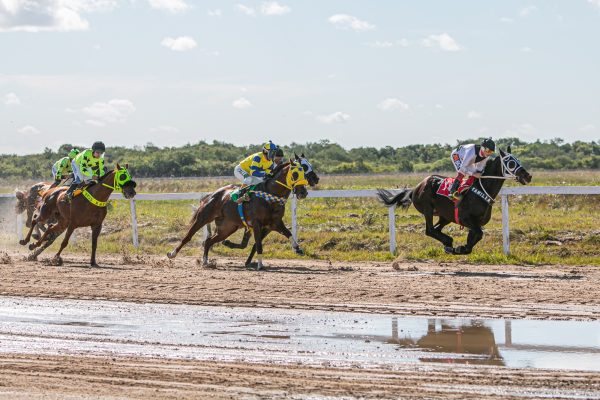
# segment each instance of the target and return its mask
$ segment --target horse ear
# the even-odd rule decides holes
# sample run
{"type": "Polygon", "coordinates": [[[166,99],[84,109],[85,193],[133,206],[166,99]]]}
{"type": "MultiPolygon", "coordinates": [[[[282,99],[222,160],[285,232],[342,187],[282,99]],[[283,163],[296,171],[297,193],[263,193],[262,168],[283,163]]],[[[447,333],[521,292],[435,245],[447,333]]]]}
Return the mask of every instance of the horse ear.
{"type": "Polygon", "coordinates": [[[20,191],[16,189],[15,190],[15,195],[17,199],[21,200],[25,198],[25,193],[20,191]]]}
{"type": "Polygon", "coordinates": [[[117,163],[116,162],[115,170],[119,170],[120,169],[120,165],[117,163]]]}
{"type": "Polygon", "coordinates": [[[125,164],[125,169],[128,169],[128,163],[125,164]]]}
{"type": "Polygon", "coordinates": [[[511,149],[511,145],[513,144],[509,144],[506,151],[508,152],[506,153],[511,153],[512,152],[511,149]]]}
{"type": "Polygon", "coordinates": [[[302,158],[306,158],[305,157],[304,153],[301,153],[300,157],[302,158]]]}
{"type": "Polygon", "coordinates": [[[299,159],[298,155],[294,152],[294,154],[295,160],[299,160],[299,159]]]}

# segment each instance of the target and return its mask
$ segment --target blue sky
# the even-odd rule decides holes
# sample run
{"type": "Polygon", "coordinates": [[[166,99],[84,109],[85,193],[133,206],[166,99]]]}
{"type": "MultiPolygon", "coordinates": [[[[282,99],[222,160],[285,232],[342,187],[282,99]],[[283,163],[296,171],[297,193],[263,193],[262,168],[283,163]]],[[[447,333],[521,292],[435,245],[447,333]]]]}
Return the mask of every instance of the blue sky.
{"type": "Polygon", "coordinates": [[[346,146],[400,146],[418,143],[453,143],[459,138],[483,136],[501,137],[516,136],[528,141],[539,139],[600,140],[600,0],[543,1],[307,1],[75,0],[0,0],[0,153],[30,153],[65,143],[90,143],[99,139],[109,145],[143,145],[150,142],[163,147],[214,139],[241,144],[258,143],[269,139],[282,144],[328,139],[346,146]]]}

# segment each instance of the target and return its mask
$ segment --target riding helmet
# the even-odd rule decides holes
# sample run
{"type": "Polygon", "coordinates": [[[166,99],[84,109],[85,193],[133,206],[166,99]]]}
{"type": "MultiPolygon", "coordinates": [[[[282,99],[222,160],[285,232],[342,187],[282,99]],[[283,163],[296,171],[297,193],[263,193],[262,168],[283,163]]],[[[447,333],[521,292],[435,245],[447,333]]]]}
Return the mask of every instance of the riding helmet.
{"type": "Polygon", "coordinates": [[[492,139],[491,137],[489,138],[487,138],[482,141],[481,146],[488,149],[492,151],[495,151],[496,147],[495,143],[492,139]]]}
{"type": "Polygon", "coordinates": [[[267,155],[267,159],[272,161],[278,148],[272,141],[268,141],[270,142],[264,144],[263,148],[263,152],[267,155]]]}
{"type": "Polygon", "coordinates": [[[92,146],[92,151],[96,152],[97,151],[103,153],[105,152],[105,146],[103,142],[99,141],[95,142],[94,142],[92,146]]]}

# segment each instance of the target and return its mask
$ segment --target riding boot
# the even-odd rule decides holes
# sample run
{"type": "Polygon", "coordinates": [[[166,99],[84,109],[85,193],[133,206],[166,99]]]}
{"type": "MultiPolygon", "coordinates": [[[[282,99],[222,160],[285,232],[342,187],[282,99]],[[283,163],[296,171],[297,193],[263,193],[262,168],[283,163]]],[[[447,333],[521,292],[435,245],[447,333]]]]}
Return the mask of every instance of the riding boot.
{"type": "Polygon", "coordinates": [[[66,197],[69,203],[71,201],[73,197],[73,193],[75,190],[79,185],[79,183],[72,183],[67,190],[66,195],[66,197]]]}
{"type": "Polygon", "coordinates": [[[239,189],[238,194],[238,199],[235,201],[239,204],[241,204],[243,202],[248,200],[247,193],[249,186],[243,186],[239,189]]]}
{"type": "Polygon", "coordinates": [[[458,197],[458,190],[459,186],[461,183],[462,179],[460,179],[456,178],[453,183],[449,191],[450,194],[454,199],[457,195],[458,197]]]}

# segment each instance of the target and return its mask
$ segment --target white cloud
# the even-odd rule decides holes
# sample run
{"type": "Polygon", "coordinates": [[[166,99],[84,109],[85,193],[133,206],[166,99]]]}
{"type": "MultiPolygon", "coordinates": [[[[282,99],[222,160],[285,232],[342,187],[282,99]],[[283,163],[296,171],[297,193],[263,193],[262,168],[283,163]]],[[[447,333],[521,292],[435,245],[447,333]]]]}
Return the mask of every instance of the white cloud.
{"type": "Polygon", "coordinates": [[[208,10],[207,12],[210,17],[221,17],[222,15],[222,10],[220,9],[216,9],[212,10],[208,10]]]}
{"type": "Polygon", "coordinates": [[[150,128],[150,132],[155,133],[175,134],[180,132],[181,131],[177,128],[172,126],[162,125],[163,126],[158,126],[151,129],[150,128]]]}
{"type": "Polygon", "coordinates": [[[467,118],[470,119],[480,119],[482,118],[482,114],[479,112],[472,110],[467,113],[467,118]]]}
{"type": "Polygon", "coordinates": [[[368,43],[368,46],[375,48],[389,48],[394,46],[394,43],[387,41],[374,41],[376,42],[368,43]]]}
{"type": "MultiPolygon", "coordinates": [[[[596,130],[596,127],[592,124],[586,124],[586,125],[581,127],[580,130],[582,132],[592,132],[596,130]]],[[[599,1],[600,3],[600,0],[598,0],[599,1]]]]}
{"type": "Polygon", "coordinates": [[[353,16],[345,14],[336,14],[331,16],[328,20],[332,24],[339,29],[347,30],[351,29],[357,32],[360,32],[374,29],[376,26],[366,21],[361,20],[353,16]]]}
{"type": "Polygon", "coordinates": [[[458,44],[453,38],[446,33],[444,33],[440,35],[431,35],[427,38],[422,40],[423,45],[427,47],[438,47],[445,51],[460,51],[463,47],[458,44]]]}
{"type": "Polygon", "coordinates": [[[236,6],[236,10],[245,14],[249,16],[254,16],[256,15],[256,11],[254,8],[241,4],[238,3],[236,6]]]}
{"type": "Polygon", "coordinates": [[[233,107],[239,109],[244,109],[248,108],[252,106],[252,104],[250,101],[243,97],[241,97],[232,102],[233,107]]]}
{"type": "Polygon", "coordinates": [[[4,104],[8,106],[14,106],[22,104],[19,98],[16,94],[11,92],[11,93],[6,94],[4,97],[4,104]]]}
{"type": "Polygon", "coordinates": [[[343,123],[347,122],[350,118],[350,115],[340,111],[327,115],[322,115],[317,117],[317,120],[323,123],[329,124],[336,123],[343,123]]]}
{"type": "Polygon", "coordinates": [[[592,4],[592,5],[597,7],[600,8],[600,0],[588,0],[588,3],[592,4]]]}
{"type": "Polygon", "coordinates": [[[409,109],[409,105],[396,98],[387,98],[377,105],[378,108],[384,111],[399,110],[401,110],[405,111],[409,109]]]}
{"type": "Polygon", "coordinates": [[[436,104],[435,107],[437,109],[444,109],[444,106],[440,104],[436,104]]]}
{"type": "Polygon", "coordinates": [[[522,8],[519,12],[519,16],[523,18],[524,17],[526,17],[530,15],[534,12],[538,10],[536,6],[532,5],[522,8]]]}
{"type": "Polygon", "coordinates": [[[26,125],[19,129],[18,132],[24,135],[37,135],[41,133],[39,129],[35,128],[35,127],[30,125],[26,125]]]}
{"type": "Polygon", "coordinates": [[[513,23],[514,21],[514,19],[513,18],[505,17],[501,17],[500,20],[500,22],[507,23],[513,23]]]}
{"type": "Polygon", "coordinates": [[[531,47],[525,46],[521,48],[520,49],[521,52],[525,52],[527,53],[532,51],[532,49],[530,48],[531,47]]]}
{"type": "Polygon", "coordinates": [[[283,15],[290,12],[291,8],[286,5],[282,5],[275,1],[269,1],[262,4],[261,9],[262,14],[271,16],[276,15],[283,15]]]}
{"type": "Polygon", "coordinates": [[[113,99],[106,102],[96,102],[89,106],[82,109],[82,112],[90,118],[86,122],[87,124],[98,126],[104,126],[109,123],[121,123],[125,122],[128,116],[133,113],[136,109],[132,102],[126,99],[113,99]]]}
{"type": "Polygon", "coordinates": [[[183,0],[148,0],[150,6],[154,9],[163,10],[173,14],[183,12],[189,9],[191,7],[183,0]]]}
{"type": "Polygon", "coordinates": [[[196,41],[192,37],[186,36],[181,37],[174,38],[168,37],[164,38],[161,42],[161,46],[162,45],[174,51],[181,51],[179,52],[191,50],[197,46],[196,41]]]}
{"type": "Polygon", "coordinates": [[[397,45],[401,47],[408,47],[410,44],[409,40],[402,38],[396,42],[397,45]]]}
{"type": "Polygon", "coordinates": [[[79,31],[89,29],[89,23],[81,14],[88,13],[109,11],[117,7],[118,0],[1,0],[0,5],[0,31],[23,31],[30,32],[53,31],[79,31]]]}

